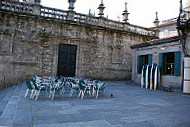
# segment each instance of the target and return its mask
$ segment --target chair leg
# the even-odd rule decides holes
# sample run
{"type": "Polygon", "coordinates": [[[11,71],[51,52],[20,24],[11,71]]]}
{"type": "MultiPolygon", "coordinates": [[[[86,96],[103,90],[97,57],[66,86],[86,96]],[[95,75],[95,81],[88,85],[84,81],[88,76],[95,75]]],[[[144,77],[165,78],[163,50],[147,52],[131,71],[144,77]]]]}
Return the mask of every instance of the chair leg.
{"type": "Polygon", "coordinates": [[[50,89],[49,98],[51,98],[52,92],[50,89]]]}
{"type": "Polygon", "coordinates": [[[95,89],[93,88],[92,96],[93,95],[94,97],[95,93],[95,89]]]}
{"type": "Polygon", "coordinates": [[[70,92],[70,97],[72,97],[74,90],[72,88],[70,92]]]}
{"type": "Polygon", "coordinates": [[[37,92],[39,91],[35,90],[33,96],[32,94],[32,99],[36,98],[34,97],[37,96],[37,92]]]}
{"type": "Polygon", "coordinates": [[[87,88],[86,87],[83,93],[85,94],[87,88]]]}
{"type": "Polygon", "coordinates": [[[81,99],[85,98],[84,97],[84,91],[82,91],[81,99]]]}
{"type": "Polygon", "coordinates": [[[82,90],[80,90],[78,95],[78,99],[80,97],[82,90]]]}
{"type": "Polygon", "coordinates": [[[91,91],[89,89],[89,95],[91,95],[91,91]]]}
{"type": "Polygon", "coordinates": [[[91,94],[91,93],[89,89],[87,91],[88,96],[89,95],[91,94]]]}
{"type": "Polygon", "coordinates": [[[89,89],[87,92],[88,96],[89,94],[89,89]]]}
{"type": "Polygon", "coordinates": [[[29,89],[27,89],[24,97],[26,97],[28,93],[29,89]]]}
{"type": "Polygon", "coordinates": [[[34,88],[31,92],[30,97],[31,100],[35,91],[34,88]]]}
{"type": "Polygon", "coordinates": [[[51,100],[54,100],[55,92],[55,88],[54,91],[53,90],[52,94],[53,92],[51,100]]]}
{"type": "Polygon", "coordinates": [[[37,95],[35,99],[36,100],[37,100],[40,93],[40,90],[39,92],[38,90],[37,95]]]}
{"type": "Polygon", "coordinates": [[[64,86],[60,92],[60,94],[64,94],[65,91],[64,86]]]}
{"type": "Polygon", "coordinates": [[[46,96],[48,96],[48,92],[46,88],[45,93],[46,91],[46,96]]]}
{"type": "Polygon", "coordinates": [[[99,90],[97,90],[96,97],[97,98],[98,98],[99,90]]]}

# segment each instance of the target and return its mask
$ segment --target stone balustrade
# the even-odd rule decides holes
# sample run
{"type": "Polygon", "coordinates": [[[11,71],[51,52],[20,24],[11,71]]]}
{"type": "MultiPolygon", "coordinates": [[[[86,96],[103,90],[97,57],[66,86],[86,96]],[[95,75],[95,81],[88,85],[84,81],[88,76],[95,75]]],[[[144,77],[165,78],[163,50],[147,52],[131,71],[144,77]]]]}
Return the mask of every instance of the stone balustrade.
{"type": "MultiPolygon", "coordinates": [[[[0,0],[0,9],[2,10],[14,12],[22,13],[26,14],[39,15],[43,17],[50,18],[54,19],[68,21],[66,20],[71,20],[71,18],[68,18],[69,16],[70,11],[67,11],[53,8],[47,7],[42,6],[37,4],[33,4],[21,2],[14,1],[8,0],[0,0]],[[35,11],[38,10],[40,11],[35,11]]],[[[146,36],[152,36],[152,37],[156,36],[155,31],[152,30],[147,28],[142,27],[124,23],[123,22],[115,21],[102,17],[102,18],[89,15],[82,14],[74,12],[74,13],[72,21],[80,24],[84,24],[91,25],[104,28],[113,29],[122,31],[132,33],[138,34],[146,36]]]]}
{"type": "Polygon", "coordinates": [[[1,9],[10,11],[24,13],[28,13],[33,14],[33,5],[31,4],[26,4],[28,3],[14,1],[8,0],[0,0],[0,7],[1,9]]]}
{"type": "Polygon", "coordinates": [[[44,17],[53,18],[63,20],[67,20],[67,16],[68,14],[67,13],[69,12],[62,10],[53,8],[41,6],[41,8],[40,15],[44,17]]]}

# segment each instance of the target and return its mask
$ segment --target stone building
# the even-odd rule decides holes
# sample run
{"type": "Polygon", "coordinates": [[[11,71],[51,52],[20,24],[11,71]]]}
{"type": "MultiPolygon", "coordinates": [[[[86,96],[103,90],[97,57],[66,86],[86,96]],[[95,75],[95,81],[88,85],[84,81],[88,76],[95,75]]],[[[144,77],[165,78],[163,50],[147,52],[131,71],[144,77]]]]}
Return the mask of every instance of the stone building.
{"type": "Polygon", "coordinates": [[[132,75],[132,80],[139,84],[141,83],[141,74],[143,66],[144,65],[148,65],[155,64],[159,67],[161,75],[159,79],[160,79],[160,82],[159,87],[170,87],[180,89],[182,88],[183,76],[183,49],[179,38],[177,34],[177,30],[176,28],[177,22],[177,18],[166,20],[161,24],[159,24],[159,21],[157,15],[156,18],[154,22],[155,26],[155,27],[151,28],[157,31],[156,35],[157,34],[159,37],[159,39],[149,41],[144,43],[138,44],[131,46],[133,50],[132,75]]]}
{"type": "Polygon", "coordinates": [[[156,31],[156,35],[160,38],[166,38],[174,36],[177,36],[178,34],[176,27],[177,22],[177,18],[170,19],[162,21],[162,24],[160,24],[160,22],[158,18],[158,14],[156,11],[156,18],[154,22],[152,23],[154,23],[154,27],[150,28],[156,31]]]}
{"type": "Polygon", "coordinates": [[[88,78],[106,80],[122,80],[131,79],[132,63],[132,56],[131,58],[132,51],[130,48],[131,45],[137,44],[156,38],[154,30],[134,25],[127,23],[128,14],[126,10],[123,12],[125,22],[116,22],[103,17],[103,11],[104,7],[101,2],[99,9],[100,9],[100,17],[96,17],[89,15],[82,14],[74,12],[74,4],[75,0],[69,0],[69,9],[68,11],[41,6],[39,0],[32,0],[28,1],[24,0],[21,2],[17,0],[0,0],[0,88],[3,88],[21,81],[28,79],[35,75],[42,76],[54,76],[58,75],[69,76],[74,76],[88,78]]]}
{"type": "Polygon", "coordinates": [[[144,65],[150,65],[155,64],[159,66],[161,74],[160,79],[160,83],[159,87],[166,87],[180,89],[182,88],[183,74],[183,53],[182,46],[177,35],[173,37],[166,38],[154,40],[147,42],[131,46],[133,50],[132,72],[132,80],[139,84],[141,83],[141,75],[142,69],[144,65]]]}
{"type": "Polygon", "coordinates": [[[157,37],[162,38],[166,38],[174,36],[177,36],[178,35],[176,27],[177,22],[177,18],[175,18],[171,19],[162,21],[162,24],[158,25],[156,28],[158,31],[159,36],[157,37]]]}
{"type": "Polygon", "coordinates": [[[186,4],[184,9],[182,9],[182,2],[181,5],[181,12],[178,18],[175,18],[171,20],[166,20],[163,24],[159,24],[159,21],[157,15],[154,22],[155,26],[153,29],[157,31],[157,36],[159,36],[159,39],[148,41],[144,43],[138,44],[131,46],[133,50],[132,76],[132,80],[139,84],[141,83],[141,74],[143,65],[147,65],[156,64],[159,68],[160,74],[159,81],[160,79],[159,88],[163,87],[180,89],[184,89],[185,94],[186,93],[190,93],[190,60],[189,55],[190,57],[190,41],[189,37],[190,33],[189,28],[190,30],[190,4],[187,0],[187,4],[186,4]]]}

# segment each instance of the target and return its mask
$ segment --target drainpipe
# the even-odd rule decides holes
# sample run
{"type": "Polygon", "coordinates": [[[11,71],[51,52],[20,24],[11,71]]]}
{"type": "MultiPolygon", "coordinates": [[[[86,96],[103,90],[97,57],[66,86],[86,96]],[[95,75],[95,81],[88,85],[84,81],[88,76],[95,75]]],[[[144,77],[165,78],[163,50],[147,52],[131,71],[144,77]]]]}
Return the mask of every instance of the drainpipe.
{"type": "Polygon", "coordinates": [[[0,9],[2,6],[2,0],[0,0],[0,9]]]}

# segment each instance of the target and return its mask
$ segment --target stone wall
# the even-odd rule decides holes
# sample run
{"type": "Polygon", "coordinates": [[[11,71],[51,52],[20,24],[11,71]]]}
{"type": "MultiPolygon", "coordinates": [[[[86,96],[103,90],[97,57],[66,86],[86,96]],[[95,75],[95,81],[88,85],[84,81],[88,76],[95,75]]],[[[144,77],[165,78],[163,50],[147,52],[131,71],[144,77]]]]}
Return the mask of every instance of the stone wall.
{"type": "Polygon", "coordinates": [[[145,40],[150,39],[148,36],[144,36],[140,35],[112,29],[108,29],[100,27],[93,27],[89,25],[83,25],[75,23],[69,22],[63,22],[56,20],[52,19],[48,19],[38,16],[27,15],[23,15],[15,13],[5,12],[1,11],[0,14],[0,88],[3,88],[21,81],[29,79],[34,75],[45,76],[57,76],[58,54],[58,48],[59,44],[66,44],[77,45],[77,51],[76,74],[77,77],[80,77],[105,80],[124,80],[131,79],[132,63],[132,51],[130,48],[131,45],[141,43],[145,40]]]}
{"type": "Polygon", "coordinates": [[[174,24],[164,25],[166,26],[163,25],[162,27],[162,25],[158,28],[159,32],[159,38],[164,38],[168,37],[175,36],[178,34],[177,31],[176,27],[176,23],[172,23],[174,24]]]}

